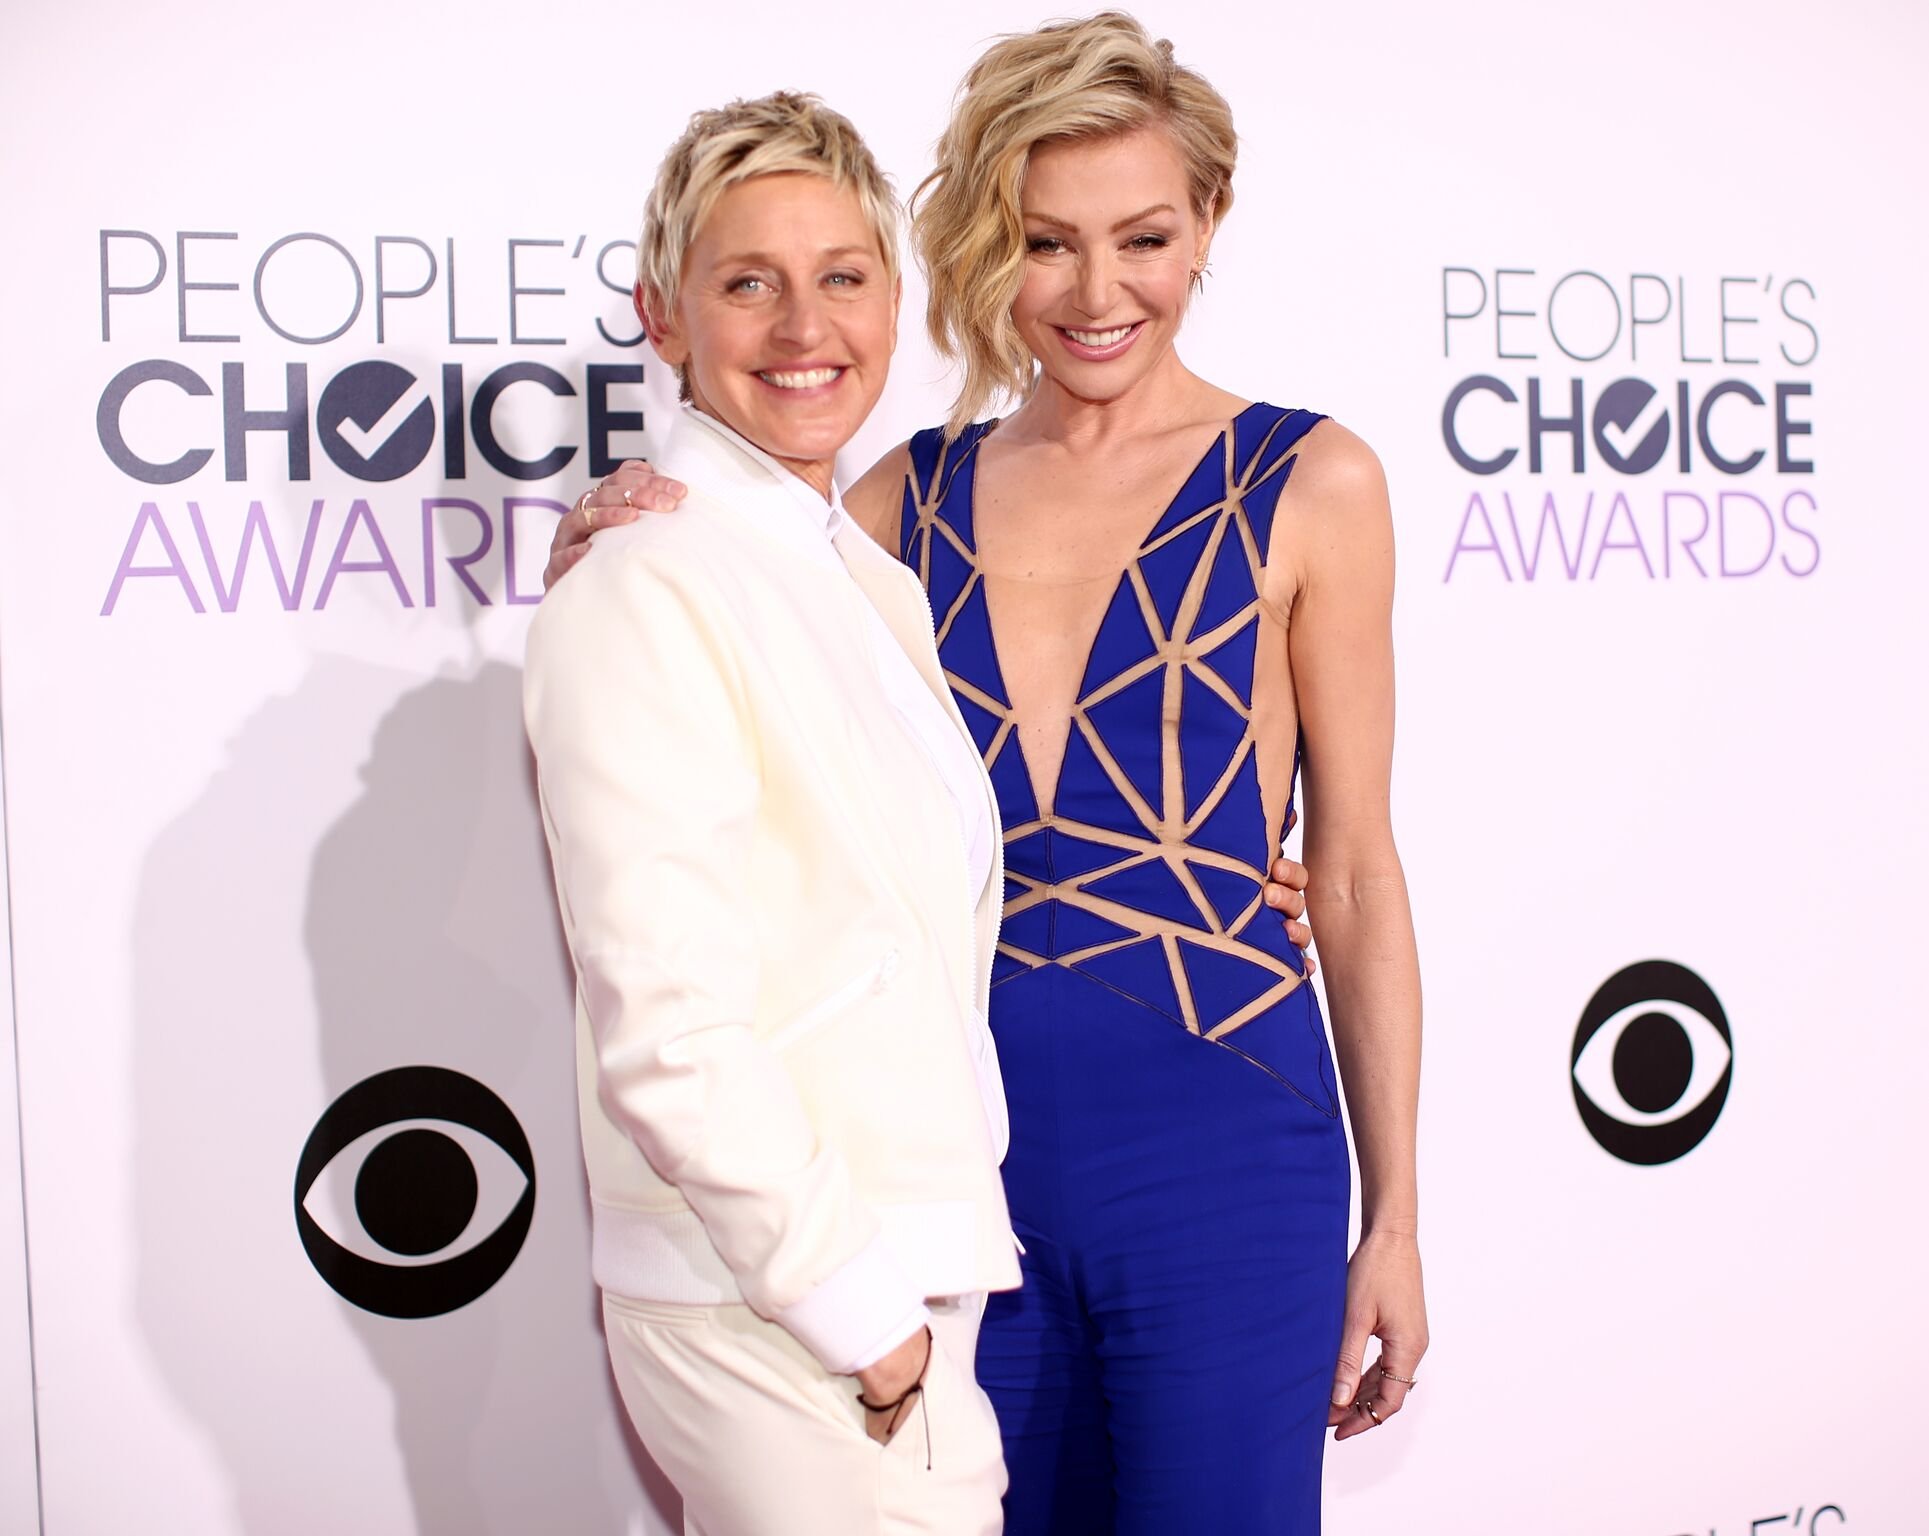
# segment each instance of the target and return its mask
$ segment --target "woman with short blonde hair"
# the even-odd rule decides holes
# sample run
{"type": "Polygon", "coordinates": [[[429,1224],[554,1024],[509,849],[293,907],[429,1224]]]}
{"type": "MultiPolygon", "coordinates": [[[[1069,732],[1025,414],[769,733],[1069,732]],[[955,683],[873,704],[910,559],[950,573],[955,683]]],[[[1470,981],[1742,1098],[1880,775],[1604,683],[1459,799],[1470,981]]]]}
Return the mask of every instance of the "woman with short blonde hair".
{"type": "MultiPolygon", "coordinates": [[[[760,99],[738,101],[694,114],[686,131],[665,156],[647,200],[638,242],[636,282],[640,305],[668,314],[679,290],[685,256],[703,222],[719,198],[733,186],[755,177],[788,174],[819,175],[852,193],[873,236],[887,279],[895,285],[900,277],[898,206],[893,190],[852,124],[810,95],[778,91],[760,99]]],[[[682,400],[690,400],[687,366],[679,369],[682,400]]]]}
{"type": "Polygon", "coordinates": [[[1001,883],[995,802],[970,736],[942,679],[921,594],[905,569],[848,525],[834,480],[834,458],[871,411],[886,381],[899,307],[895,229],[888,187],[850,124],[812,98],[784,93],[697,114],[659,172],[640,240],[636,305],[654,348],[681,376],[687,406],[661,447],[661,464],[698,488],[686,515],[610,532],[537,616],[529,635],[524,700],[565,931],[576,970],[580,1112],[593,1215],[592,1258],[617,1385],[643,1442],[683,1497],[686,1529],[707,1536],[993,1536],[1004,1479],[996,1420],[971,1371],[984,1294],[1019,1280],[998,1170],[1007,1121],[984,1016],[1001,883]]]}
{"type": "MultiPolygon", "coordinates": [[[[1374,1432],[1404,1406],[1429,1338],[1417,1240],[1416,1131],[1421,1015],[1416,943],[1391,823],[1393,535],[1384,475],[1367,444],[1323,415],[1249,400],[1192,374],[1175,346],[1231,198],[1236,144],[1226,103],[1130,17],[1111,13],[997,41],[969,74],[914,212],[914,241],[931,281],[930,330],[965,373],[952,417],[901,446],[850,490],[851,514],[917,572],[930,597],[945,674],[999,794],[1008,879],[990,1012],[1014,1128],[1003,1172],[1026,1271],[1023,1289],[991,1298],[979,1344],[978,1375],[997,1406],[1011,1478],[1005,1525],[1012,1536],[1296,1536],[1319,1531],[1323,1440],[1374,1432]],[[1289,828],[1302,765],[1309,799],[1304,842],[1328,979],[1333,1049],[1298,930],[1280,928],[1262,884],[1289,828]],[[1341,1077],[1360,1170],[1361,1240],[1347,1258],[1350,1176],[1341,1077]],[[1001,395],[1016,405],[1003,420],[980,416],[1001,395]]],[[[666,509],[670,488],[633,465],[593,496],[666,509]]],[[[564,521],[550,570],[566,570],[581,531],[564,521]]]]}

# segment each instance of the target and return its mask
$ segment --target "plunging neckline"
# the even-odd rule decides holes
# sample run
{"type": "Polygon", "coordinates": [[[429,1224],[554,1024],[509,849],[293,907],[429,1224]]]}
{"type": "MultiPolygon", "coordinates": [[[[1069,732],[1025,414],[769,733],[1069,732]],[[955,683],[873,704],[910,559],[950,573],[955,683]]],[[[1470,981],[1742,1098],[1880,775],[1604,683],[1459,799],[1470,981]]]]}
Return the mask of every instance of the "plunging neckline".
{"type": "MultiPolygon", "coordinates": [[[[1058,794],[1077,721],[1078,688],[1089,673],[1097,645],[1119,585],[1142,559],[1176,504],[1211,459],[1231,453],[1239,421],[1265,404],[1255,400],[1221,423],[1211,441],[1162,504],[1126,561],[1113,578],[1089,636],[1081,650],[1071,708],[1067,711],[1048,796],[1042,795],[1019,727],[1023,715],[1013,694],[993,607],[991,589],[981,554],[982,532],[976,525],[975,506],[983,445],[1001,423],[1002,417],[990,421],[974,446],[970,488],[974,507],[973,556],[984,591],[985,621],[992,661],[1003,687],[1012,736],[1011,747],[1017,750],[1029,792],[1040,819],[1048,825],[1056,822],[1058,794]]],[[[1230,493],[1235,472],[1226,473],[1220,507],[1230,493]]]]}

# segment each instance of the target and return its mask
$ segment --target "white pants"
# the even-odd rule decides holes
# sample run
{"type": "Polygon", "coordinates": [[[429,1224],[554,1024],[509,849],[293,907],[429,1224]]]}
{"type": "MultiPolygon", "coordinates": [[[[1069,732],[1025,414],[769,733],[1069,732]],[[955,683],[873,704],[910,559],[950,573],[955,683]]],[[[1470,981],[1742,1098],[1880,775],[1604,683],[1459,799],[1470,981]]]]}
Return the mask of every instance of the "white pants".
{"type": "Polygon", "coordinates": [[[1003,1529],[1000,1502],[1007,1482],[995,1416],[972,1371],[983,1296],[932,1304],[934,1346],[922,1393],[887,1446],[867,1436],[855,1378],[830,1376],[790,1334],[741,1305],[687,1307],[604,1295],[604,1320],[614,1372],[624,1403],[642,1440],[684,1500],[686,1536],[995,1536],[1003,1529]]]}

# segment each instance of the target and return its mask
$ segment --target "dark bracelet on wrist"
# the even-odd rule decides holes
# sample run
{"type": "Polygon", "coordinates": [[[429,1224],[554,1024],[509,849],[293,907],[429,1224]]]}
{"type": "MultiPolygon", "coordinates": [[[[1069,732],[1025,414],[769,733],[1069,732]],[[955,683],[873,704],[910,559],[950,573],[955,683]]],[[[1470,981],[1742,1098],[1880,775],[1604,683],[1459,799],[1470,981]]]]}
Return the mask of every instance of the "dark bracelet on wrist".
{"type": "Polygon", "coordinates": [[[927,1343],[926,1357],[915,1380],[895,1399],[885,1403],[872,1403],[860,1388],[856,1399],[865,1410],[875,1413],[888,1413],[900,1408],[913,1397],[922,1391],[925,1376],[928,1370],[935,1343],[928,1326],[923,1329],[927,1343]]]}
{"type": "Polygon", "coordinates": [[[861,1406],[871,1413],[889,1413],[901,1407],[922,1390],[922,1380],[912,1383],[898,1398],[885,1403],[876,1403],[869,1400],[860,1390],[857,1399],[861,1406]]]}

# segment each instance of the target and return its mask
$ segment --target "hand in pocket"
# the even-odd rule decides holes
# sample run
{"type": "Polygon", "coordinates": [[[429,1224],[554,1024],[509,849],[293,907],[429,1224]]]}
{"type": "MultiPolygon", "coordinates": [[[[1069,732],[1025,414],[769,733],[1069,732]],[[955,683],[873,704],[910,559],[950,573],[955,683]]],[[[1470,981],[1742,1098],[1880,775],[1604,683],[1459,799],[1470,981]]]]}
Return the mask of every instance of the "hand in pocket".
{"type": "Polygon", "coordinates": [[[860,1402],[865,1412],[866,1434],[880,1445],[888,1445],[918,1406],[936,1347],[930,1329],[926,1327],[859,1374],[860,1402]]]}

